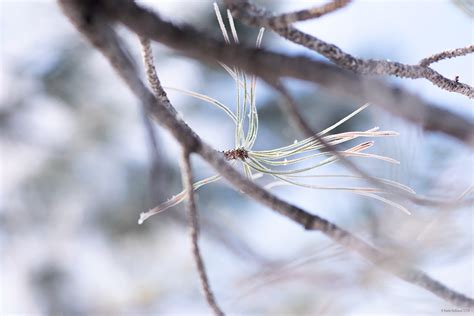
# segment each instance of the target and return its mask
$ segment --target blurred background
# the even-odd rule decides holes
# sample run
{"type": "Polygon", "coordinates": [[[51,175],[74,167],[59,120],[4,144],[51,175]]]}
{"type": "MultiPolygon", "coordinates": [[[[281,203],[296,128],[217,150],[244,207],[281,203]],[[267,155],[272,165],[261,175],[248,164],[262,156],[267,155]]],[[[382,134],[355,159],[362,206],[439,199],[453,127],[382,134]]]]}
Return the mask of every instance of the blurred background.
{"type": "MultiPolygon", "coordinates": [[[[178,161],[180,150],[173,138],[156,124],[157,153],[152,150],[141,107],[101,55],[84,42],[53,1],[0,0],[1,63],[0,78],[0,307],[1,315],[141,315],[210,313],[201,294],[191,252],[184,208],[181,204],[138,225],[138,215],[182,190],[178,161]]],[[[196,195],[202,228],[201,245],[212,287],[223,309],[231,314],[346,315],[385,314],[436,314],[452,306],[423,290],[380,271],[361,258],[341,248],[319,233],[307,231],[236,192],[223,181],[203,187],[196,195]]],[[[472,297],[474,293],[473,222],[472,207],[453,209],[429,208],[404,203],[414,215],[409,216],[379,202],[347,193],[280,187],[272,191],[285,200],[331,220],[378,247],[403,258],[449,286],[472,297]]],[[[322,19],[297,24],[300,28],[359,57],[387,59],[413,64],[434,53],[473,44],[472,6],[466,1],[417,0],[358,1],[322,19]]],[[[421,195],[439,199],[456,198],[473,184],[473,152],[451,138],[437,134],[425,134],[419,129],[372,107],[338,128],[337,132],[374,128],[399,131],[400,136],[377,140],[371,152],[396,158],[400,166],[353,158],[364,171],[409,185],[421,195]]],[[[234,81],[217,65],[204,65],[154,43],[157,71],[164,86],[193,90],[211,96],[233,108],[235,100],[234,81]]],[[[232,149],[234,128],[230,121],[216,108],[170,90],[169,97],[186,121],[208,142],[220,150],[232,149]]],[[[287,82],[302,112],[316,130],[322,130],[361,105],[336,97],[315,86],[295,81],[287,82]]],[[[282,112],[276,93],[260,83],[256,94],[261,126],[255,149],[269,149],[285,145],[303,137],[282,112]]],[[[211,1],[161,1],[139,1],[176,23],[188,23],[216,37],[221,37],[211,1]]],[[[425,80],[384,78],[430,101],[474,120],[473,104],[467,97],[441,90],[425,80]]],[[[433,67],[449,78],[459,77],[462,82],[473,85],[473,55],[436,63],[433,67]]],[[[266,32],[262,47],[287,54],[303,54],[319,60],[320,56],[266,32]]],[[[259,1],[276,13],[310,7],[322,1],[259,1]]],[[[242,42],[252,46],[259,31],[236,23],[242,42]]],[[[213,174],[213,170],[198,158],[193,158],[196,180],[213,174]]],[[[139,41],[126,30],[120,29],[138,62],[140,58],[139,41]]],[[[320,173],[348,173],[339,163],[325,167],[320,173]]]]}

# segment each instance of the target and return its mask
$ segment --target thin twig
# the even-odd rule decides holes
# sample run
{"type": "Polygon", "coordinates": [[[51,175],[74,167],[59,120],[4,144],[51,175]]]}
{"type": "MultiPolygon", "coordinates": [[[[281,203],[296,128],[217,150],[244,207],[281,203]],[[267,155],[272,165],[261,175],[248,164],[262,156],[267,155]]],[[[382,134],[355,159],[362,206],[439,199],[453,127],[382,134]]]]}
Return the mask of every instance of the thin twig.
{"type": "MultiPolygon", "coordinates": [[[[157,98],[163,102],[169,101],[166,93],[162,88],[158,77],[156,73],[150,41],[148,39],[140,37],[140,42],[142,46],[142,53],[148,82],[156,98],[157,98]]],[[[151,177],[151,186],[152,200],[156,203],[156,195],[159,193],[157,185],[157,179],[161,166],[159,157],[160,155],[156,135],[150,120],[150,115],[145,108],[144,120],[151,149],[152,166],[151,177]]]]}
{"type": "Polygon", "coordinates": [[[353,0],[334,0],[324,5],[312,8],[284,14],[282,14],[269,18],[268,23],[275,26],[275,27],[279,27],[294,23],[294,22],[307,20],[321,17],[322,16],[335,11],[349,4],[353,0]]]}
{"type": "Polygon", "coordinates": [[[142,37],[139,37],[140,42],[142,47],[142,52],[144,63],[148,81],[151,87],[154,94],[162,103],[166,104],[170,104],[170,102],[164,89],[163,89],[157,74],[156,70],[150,41],[146,38],[142,37]]]}
{"type": "Polygon", "coordinates": [[[149,116],[145,108],[142,110],[143,124],[144,124],[149,151],[150,156],[151,166],[149,182],[149,186],[150,200],[152,205],[155,205],[160,198],[160,182],[159,178],[163,172],[163,168],[160,150],[159,151],[158,139],[149,116]]]}
{"type": "Polygon", "coordinates": [[[180,143],[191,151],[195,151],[201,143],[199,138],[194,132],[180,117],[167,99],[158,99],[149,90],[137,74],[138,74],[135,63],[131,60],[130,55],[123,47],[123,44],[110,24],[110,20],[101,9],[101,5],[100,1],[87,0],[88,1],[72,0],[58,0],[65,13],[75,25],[80,32],[108,59],[118,75],[122,78],[133,93],[140,99],[148,113],[158,122],[164,127],[169,130],[172,134],[180,143]]]}
{"type": "MultiPolygon", "coordinates": [[[[333,154],[347,167],[354,172],[359,175],[370,183],[380,188],[388,188],[388,186],[380,181],[371,176],[356,165],[339,151],[335,146],[330,144],[314,130],[300,113],[298,109],[295,101],[282,83],[283,82],[279,82],[271,85],[280,93],[284,100],[284,104],[287,109],[287,113],[295,125],[299,127],[306,137],[314,137],[323,145],[325,150],[329,151],[333,154]]],[[[402,190],[396,191],[406,197],[406,192],[402,190]]],[[[390,192],[394,189],[390,187],[390,192]]]]}
{"type": "Polygon", "coordinates": [[[435,54],[429,57],[422,59],[419,63],[420,66],[422,66],[426,67],[433,63],[446,59],[463,56],[474,52],[474,45],[470,45],[465,47],[451,50],[444,51],[440,53],[435,54]]]}
{"type": "Polygon", "coordinates": [[[275,80],[285,77],[290,77],[316,83],[327,89],[331,93],[352,98],[354,102],[363,103],[370,102],[382,107],[389,112],[419,125],[426,130],[439,131],[455,137],[469,145],[474,147],[474,124],[460,115],[429,102],[423,100],[411,93],[396,86],[392,86],[377,80],[346,72],[337,67],[304,57],[292,57],[266,51],[262,49],[255,49],[234,45],[227,45],[223,42],[215,40],[189,26],[179,27],[165,21],[155,14],[139,6],[135,2],[127,0],[103,0],[96,2],[101,4],[108,16],[123,23],[137,34],[162,43],[194,58],[214,64],[218,60],[226,64],[231,65],[256,75],[266,80],[275,80]]]}
{"type": "MultiPolygon", "coordinates": [[[[365,59],[357,58],[345,52],[337,46],[326,42],[314,36],[301,31],[290,24],[281,23],[277,24],[273,23],[273,14],[247,0],[224,0],[234,16],[249,25],[259,27],[268,27],[284,38],[295,43],[317,52],[324,56],[342,68],[359,74],[370,75],[392,75],[398,77],[415,79],[420,78],[427,79],[440,88],[448,91],[462,94],[474,99],[474,88],[466,84],[449,79],[443,76],[431,68],[427,67],[429,64],[410,65],[385,60],[365,59]]],[[[459,50],[454,50],[452,57],[460,56],[468,53],[465,48],[461,49],[462,55],[457,55],[459,50]]]]}
{"type": "Polygon", "coordinates": [[[198,153],[217,171],[232,184],[244,193],[273,210],[299,224],[306,229],[319,231],[351,251],[355,251],[378,267],[397,276],[406,281],[424,288],[439,297],[457,306],[474,307],[474,300],[449,288],[438,281],[434,280],[422,271],[409,267],[397,257],[387,255],[373,247],[366,242],[325,219],[286,202],[268,192],[255,183],[248,180],[229,165],[226,162],[216,151],[205,144],[199,147],[198,153]]]}
{"type": "Polygon", "coordinates": [[[320,231],[336,242],[361,255],[372,262],[377,266],[396,275],[407,282],[421,286],[439,297],[459,307],[474,307],[474,300],[445,286],[419,270],[408,267],[396,257],[388,257],[364,241],[323,218],[309,213],[278,198],[243,176],[228,164],[223,155],[202,142],[198,136],[172,111],[149,91],[142,82],[123,44],[104,16],[95,7],[91,7],[91,3],[97,3],[77,0],[59,0],[64,12],[78,29],[95,47],[101,51],[138,99],[150,110],[156,120],[171,132],[174,137],[190,152],[198,152],[208,163],[239,190],[275,211],[308,229],[320,231]]]}
{"type": "Polygon", "coordinates": [[[211,288],[206,271],[205,265],[201,254],[198,242],[199,232],[199,226],[198,217],[194,197],[192,174],[192,170],[190,160],[190,154],[186,148],[183,148],[181,171],[183,184],[186,192],[187,198],[188,220],[190,229],[190,233],[192,245],[192,252],[193,256],[199,276],[199,278],[204,295],[208,304],[216,315],[224,315],[216,300],[211,288]]]}
{"type": "MultiPolygon", "coordinates": [[[[317,136],[317,134],[311,127],[307,121],[303,117],[300,113],[295,102],[281,81],[274,83],[270,82],[268,83],[276,89],[279,92],[283,99],[283,102],[280,102],[283,108],[284,113],[289,117],[291,122],[293,123],[295,127],[301,131],[307,137],[317,136]]],[[[321,140],[317,138],[317,140],[321,142],[321,140]]]]}

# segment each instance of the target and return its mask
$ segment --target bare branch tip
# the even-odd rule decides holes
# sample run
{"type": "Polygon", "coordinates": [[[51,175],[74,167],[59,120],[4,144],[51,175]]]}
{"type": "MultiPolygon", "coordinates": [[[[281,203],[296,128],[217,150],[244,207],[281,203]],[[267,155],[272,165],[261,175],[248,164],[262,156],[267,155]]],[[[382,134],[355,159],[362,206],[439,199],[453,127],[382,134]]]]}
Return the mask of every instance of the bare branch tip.
{"type": "Polygon", "coordinates": [[[144,222],[149,216],[148,217],[146,212],[142,212],[141,214],[140,212],[140,216],[138,222],[139,225],[142,225],[144,222]]]}

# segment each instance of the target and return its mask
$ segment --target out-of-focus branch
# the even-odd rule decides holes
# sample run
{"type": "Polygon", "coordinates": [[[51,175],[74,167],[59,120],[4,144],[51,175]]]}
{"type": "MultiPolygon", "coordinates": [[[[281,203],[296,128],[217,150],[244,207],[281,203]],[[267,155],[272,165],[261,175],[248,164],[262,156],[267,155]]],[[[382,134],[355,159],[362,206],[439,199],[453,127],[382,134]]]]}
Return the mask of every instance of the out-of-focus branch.
{"type": "Polygon", "coordinates": [[[474,2],[471,0],[451,0],[456,6],[466,14],[467,14],[469,18],[473,18],[474,16],[474,2]]]}
{"type": "MultiPolygon", "coordinates": [[[[449,79],[443,76],[428,66],[433,62],[441,59],[461,56],[472,52],[472,46],[461,48],[446,52],[424,59],[417,65],[410,65],[384,60],[365,59],[357,58],[345,52],[335,45],[324,41],[312,35],[303,32],[288,23],[280,23],[284,20],[277,19],[279,23],[275,23],[276,16],[261,7],[256,6],[248,0],[224,0],[234,16],[249,25],[254,26],[271,28],[275,32],[284,38],[321,54],[342,68],[359,74],[370,75],[392,75],[398,77],[415,79],[420,78],[425,78],[440,88],[448,91],[462,94],[474,99],[474,88],[464,83],[449,79]]],[[[340,2],[336,0],[330,3],[340,2]]],[[[337,9],[341,7],[335,6],[337,9]]]]}
{"type": "MultiPolygon", "coordinates": [[[[212,236],[212,238],[222,243],[229,249],[239,255],[259,263],[267,262],[267,259],[258,254],[243,241],[238,239],[234,236],[228,234],[228,229],[224,230],[219,227],[215,222],[208,220],[204,222],[204,226],[207,226],[207,233],[212,236]]],[[[141,37],[139,38],[142,49],[142,55],[148,82],[156,98],[169,108],[171,109],[171,104],[160,82],[156,69],[150,41],[145,38],[141,37]]],[[[158,160],[159,154],[157,143],[151,123],[147,113],[145,113],[145,121],[147,132],[150,139],[152,154],[152,170],[151,183],[152,193],[157,194],[156,187],[156,178],[161,166],[158,160]]],[[[175,213],[174,218],[179,221],[181,220],[180,214],[175,213]]]]}
{"type": "Polygon", "coordinates": [[[270,52],[260,49],[253,49],[234,45],[228,46],[223,42],[212,39],[188,26],[179,27],[163,20],[157,15],[128,0],[101,0],[93,3],[101,6],[108,16],[123,23],[132,30],[139,35],[162,43],[180,51],[189,56],[206,62],[213,63],[218,60],[226,64],[235,66],[270,81],[285,77],[290,77],[315,83],[321,85],[333,94],[351,97],[354,101],[362,103],[370,102],[382,107],[386,110],[421,126],[426,130],[439,131],[455,137],[474,147],[474,124],[463,117],[450,111],[443,109],[395,86],[391,86],[380,81],[344,71],[335,66],[309,59],[305,57],[292,57],[270,52]]]}
{"type": "Polygon", "coordinates": [[[195,151],[200,144],[200,139],[188,125],[178,116],[176,111],[166,99],[160,99],[158,103],[156,97],[148,89],[141,79],[137,75],[138,72],[128,52],[123,50],[123,46],[115,32],[111,26],[111,22],[101,9],[100,1],[88,0],[81,1],[77,0],[60,0],[59,2],[67,15],[81,33],[98,49],[99,49],[110,62],[118,74],[125,82],[130,89],[144,105],[147,112],[163,126],[170,131],[177,140],[190,151],[195,151]]]}
{"type": "Polygon", "coordinates": [[[145,109],[142,112],[143,122],[145,129],[147,141],[150,153],[151,168],[150,172],[149,185],[149,191],[151,204],[155,205],[160,198],[161,185],[159,184],[163,183],[159,178],[163,173],[163,166],[161,157],[161,153],[159,149],[158,139],[149,116],[145,109]]]}
{"type": "Polygon", "coordinates": [[[198,216],[194,198],[194,197],[191,162],[190,161],[190,152],[185,148],[183,148],[183,153],[181,169],[183,185],[186,191],[187,199],[188,219],[192,244],[192,252],[193,256],[199,276],[199,278],[204,295],[208,304],[216,315],[220,316],[224,314],[219,306],[211,289],[205,266],[198,243],[199,231],[199,227],[198,216]]]}
{"type": "Polygon", "coordinates": [[[309,213],[278,198],[243,176],[227,163],[223,155],[202,142],[198,136],[181,120],[171,108],[171,104],[165,105],[163,101],[156,98],[146,87],[141,80],[129,56],[123,47],[123,43],[119,39],[107,20],[95,6],[97,2],[80,0],[59,0],[64,12],[78,29],[97,49],[101,51],[135,95],[153,115],[158,122],[171,132],[174,137],[181,143],[188,153],[196,152],[224,177],[239,190],[280,214],[301,225],[306,229],[319,231],[350,250],[357,252],[380,268],[390,272],[408,282],[422,287],[443,299],[457,306],[464,307],[474,307],[474,300],[462,294],[452,290],[419,270],[408,267],[398,259],[387,255],[371,246],[366,242],[323,218],[309,213]]]}
{"type": "MultiPolygon", "coordinates": [[[[320,143],[321,141],[322,137],[318,137],[317,132],[313,130],[309,124],[299,111],[296,103],[290,94],[281,81],[275,82],[277,83],[269,82],[269,83],[275,90],[279,92],[282,97],[282,102],[279,103],[282,105],[283,111],[289,119],[292,124],[298,129],[307,137],[315,136],[320,143]]],[[[324,139],[322,143],[324,146],[324,139]]]]}
{"type": "MultiPolygon", "coordinates": [[[[291,121],[304,133],[306,137],[314,137],[323,145],[325,150],[329,151],[333,154],[348,168],[375,186],[382,188],[388,188],[388,186],[370,175],[361,169],[350,160],[339,152],[336,146],[330,144],[313,129],[299,111],[296,103],[281,81],[277,83],[270,83],[280,94],[282,96],[287,113],[291,121]]],[[[408,196],[405,191],[400,190],[395,192],[404,196],[404,197],[413,198],[412,195],[408,196]]],[[[393,188],[389,188],[387,192],[393,191],[393,188]]]]}

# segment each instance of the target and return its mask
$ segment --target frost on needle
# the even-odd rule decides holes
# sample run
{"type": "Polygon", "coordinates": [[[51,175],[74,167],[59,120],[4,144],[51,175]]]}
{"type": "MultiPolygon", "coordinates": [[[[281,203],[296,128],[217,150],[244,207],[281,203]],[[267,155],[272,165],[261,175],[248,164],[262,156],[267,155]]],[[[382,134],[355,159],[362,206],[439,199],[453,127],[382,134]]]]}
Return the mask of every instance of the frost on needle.
{"type": "MultiPolygon", "coordinates": [[[[265,175],[272,177],[274,181],[266,185],[267,189],[285,185],[289,185],[312,189],[346,191],[378,200],[404,212],[410,214],[405,207],[382,196],[390,192],[378,188],[351,186],[342,187],[338,186],[325,186],[306,182],[320,178],[344,178],[348,180],[362,180],[363,178],[355,175],[311,174],[313,170],[338,161],[337,155],[329,151],[322,151],[325,146],[315,137],[309,137],[286,146],[267,150],[253,150],[258,131],[258,114],[256,104],[256,76],[248,75],[239,69],[219,63],[235,82],[236,98],[235,112],[225,105],[209,96],[191,91],[167,87],[168,90],[174,90],[205,102],[223,111],[230,119],[235,127],[235,145],[233,149],[223,151],[223,156],[233,164],[241,165],[245,174],[249,179],[256,180],[265,175]]],[[[363,131],[353,131],[335,134],[329,133],[368,107],[370,104],[365,104],[345,117],[317,134],[328,143],[333,146],[357,139],[396,136],[397,132],[380,130],[376,127],[363,131]]],[[[399,163],[392,158],[365,152],[375,144],[372,140],[362,140],[360,144],[339,152],[343,156],[381,160],[393,164],[399,163]]],[[[177,205],[185,200],[186,192],[182,191],[165,202],[146,212],[141,213],[138,223],[141,224],[151,216],[157,214],[177,205]]],[[[230,28],[230,37],[216,2],[214,8],[220,29],[227,44],[239,42],[234,22],[229,10],[226,10],[230,28]]],[[[396,189],[405,191],[411,194],[415,193],[411,188],[391,180],[376,178],[381,182],[396,189]]],[[[221,175],[215,175],[194,183],[192,190],[196,190],[207,184],[220,180],[221,175]]],[[[260,47],[264,30],[263,28],[259,31],[256,41],[256,47],[260,47]]]]}

